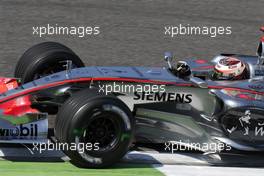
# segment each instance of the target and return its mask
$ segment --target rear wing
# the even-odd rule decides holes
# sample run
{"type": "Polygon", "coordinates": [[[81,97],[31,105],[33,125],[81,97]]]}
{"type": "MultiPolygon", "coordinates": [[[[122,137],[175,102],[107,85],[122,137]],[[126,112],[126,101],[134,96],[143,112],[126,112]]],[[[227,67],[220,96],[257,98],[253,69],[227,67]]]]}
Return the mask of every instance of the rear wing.
{"type": "MultiPolygon", "coordinates": [[[[257,49],[257,54],[259,58],[259,64],[263,65],[264,63],[264,37],[263,35],[260,39],[259,45],[257,49]]],[[[264,26],[260,28],[260,31],[264,32],[264,26]]]]}

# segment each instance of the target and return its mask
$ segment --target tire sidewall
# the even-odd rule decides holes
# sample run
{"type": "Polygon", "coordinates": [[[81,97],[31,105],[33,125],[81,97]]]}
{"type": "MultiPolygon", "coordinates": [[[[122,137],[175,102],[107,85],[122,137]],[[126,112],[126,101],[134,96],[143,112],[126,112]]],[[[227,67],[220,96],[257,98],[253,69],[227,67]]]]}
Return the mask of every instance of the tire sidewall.
{"type": "MultiPolygon", "coordinates": [[[[85,162],[89,162],[92,167],[107,165],[114,163],[118,160],[127,152],[132,140],[133,128],[133,124],[134,122],[132,114],[128,108],[122,104],[112,99],[102,97],[92,101],[90,101],[83,105],[75,114],[73,120],[69,124],[67,137],[65,141],[70,142],[76,143],[76,135],[72,132],[77,128],[81,127],[85,124],[87,125],[90,121],[89,114],[90,116],[95,108],[102,109],[118,114],[117,119],[121,125],[120,124],[121,129],[121,133],[118,137],[118,144],[108,152],[104,152],[99,156],[95,156],[89,152],[82,154],[78,153],[77,151],[73,152],[66,152],[73,158],[81,158],[81,160],[85,162]]],[[[82,161],[77,161],[80,163],[82,161]]]]}
{"type": "Polygon", "coordinates": [[[37,57],[39,58],[34,62],[31,63],[27,68],[22,78],[23,82],[28,82],[33,80],[34,79],[34,75],[36,74],[38,70],[43,69],[44,66],[52,64],[55,64],[59,62],[67,60],[71,60],[73,64],[77,66],[78,67],[83,67],[84,65],[80,60],[75,54],[63,51],[57,52],[55,52],[51,51],[37,57]]]}

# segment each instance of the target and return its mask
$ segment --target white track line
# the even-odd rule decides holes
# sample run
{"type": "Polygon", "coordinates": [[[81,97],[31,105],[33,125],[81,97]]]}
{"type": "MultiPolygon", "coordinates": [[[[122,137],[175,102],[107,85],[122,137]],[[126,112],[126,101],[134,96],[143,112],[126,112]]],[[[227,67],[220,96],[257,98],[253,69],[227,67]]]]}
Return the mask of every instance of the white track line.
{"type": "MultiPolygon", "coordinates": [[[[147,152],[142,152],[132,151],[127,154],[123,159],[124,162],[133,163],[146,164],[150,164],[156,169],[157,169],[167,176],[237,176],[235,175],[243,176],[247,176],[264,175],[264,169],[260,168],[248,168],[247,164],[251,164],[264,167],[264,161],[263,157],[251,158],[250,156],[246,156],[241,159],[240,156],[229,156],[228,163],[223,164],[223,161],[221,161],[221,157],[215,156],[213,155],[207,156],[200,154],[183,153],[171,154],[167,153],[147,152]],[[244,167],[226,167],[233,164],[240,165],[244,167]],[[221,165],[218,167],[209,166],[213,164],[219,164],[221,165]]],[[[27,148],[0,148],[0,157],[10,157],[15,158],[14,161],[16,161],[16,157],[19,159],[23,158],[27,161],[35,161],[35,159],[46,159],[46,161],[53,161],[57,159],[61,159],[65,161],[70,160],[60,151],[44,151],[43,153],[39,153],[35,152],[33,155],[27,148]]]]}
{"type": "Polygon", "coordinates": [[[155,164],[154,167],[167,176],[238,176],[236,175],[243,176],[253,176],[264,175],[264,169],[258,168],[251,168],[231,167],[222,167],[202,166],[195,166],[175,165],[163,165],[155,164]]]}

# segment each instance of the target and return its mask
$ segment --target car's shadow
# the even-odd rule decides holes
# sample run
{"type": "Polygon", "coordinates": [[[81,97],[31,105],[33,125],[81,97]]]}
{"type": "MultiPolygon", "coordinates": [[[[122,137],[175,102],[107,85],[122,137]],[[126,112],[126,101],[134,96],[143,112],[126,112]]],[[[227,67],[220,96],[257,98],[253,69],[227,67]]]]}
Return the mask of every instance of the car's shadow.
{"type": "MultiPolygon", "coordinates": [[[[14,162],[67,162],[71,160],[61,151],[43,151],[40,153],[39,151],[35,151],[33,150],[31,145],[17,144],[0,144],[0,156],[2,160],[6,160],[14,162]]],[[[142,153],[140,154],[136,154],[138,158],[131,162],[131,157],[135,158],[135,153],[128,153],[120,162],[110,167],[113,169],[118,168],[149,168],[151,163],[157,163],[162,164],[153,157],[147,154],[142,153]]]]}
{"type": "MultiPolygon", "coordinates": [[[[130,152],[121,160],[122,166],[129,165],[129,167],[149,167],[149,164],[158,164],[162,165],[167,164],[173,165],[204,166],[202,165],[209,166],[234,167],[264,167],[264,152],[232,152],[217,154],[211,154],[205,155],[199,152],[178,152],[173,154],[163,151],[159,152],[152,150],[145,149],[140,151],[134,151],[130,152]]],[[[16,145],[10,145],[0,144],[0,157],[5,160],[16,162],[62,162],[69,161],[69,158],[60,151],[43,151],[42,153],[35,151],[32,154],[32,149],[26,147],[29,146],[14,144],[16,145]]],[[[118,165],[114,166],[115,167],[119,167],[118,165]]]]}

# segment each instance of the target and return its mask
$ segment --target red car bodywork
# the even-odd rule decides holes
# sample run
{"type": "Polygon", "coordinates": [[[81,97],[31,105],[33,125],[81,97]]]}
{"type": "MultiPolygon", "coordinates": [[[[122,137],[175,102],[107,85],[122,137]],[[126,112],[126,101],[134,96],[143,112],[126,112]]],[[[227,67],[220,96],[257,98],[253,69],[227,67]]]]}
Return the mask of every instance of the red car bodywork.
{"type": "MultiPolygon", "coordinates": [[[[27,96],[22,96],[8,101],[1,104],[0,103],[0,108],[2,111],[2,115],[6,115],[18,117],[23,115],[27,113],[35,113],[39,112],[35,109],[31,108],[31,104],[32,104],[30,100],[30,95],[25,95],[27,96]]],[[[18,88],[19,84],[16,78],[8,78],[0,77],[0,93],[4,93],[12,89],[18,88]]]]}

